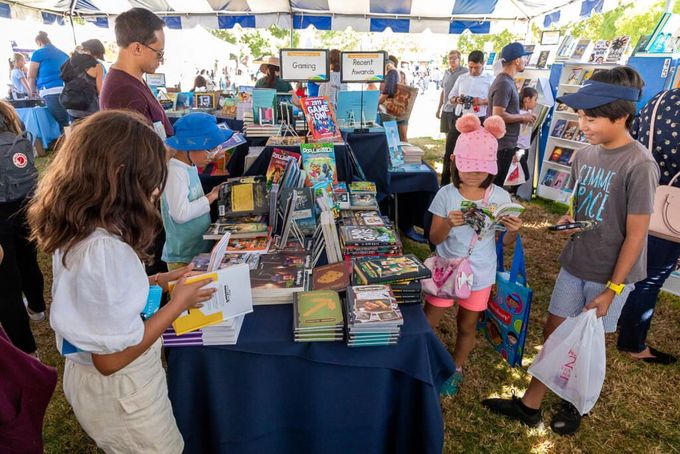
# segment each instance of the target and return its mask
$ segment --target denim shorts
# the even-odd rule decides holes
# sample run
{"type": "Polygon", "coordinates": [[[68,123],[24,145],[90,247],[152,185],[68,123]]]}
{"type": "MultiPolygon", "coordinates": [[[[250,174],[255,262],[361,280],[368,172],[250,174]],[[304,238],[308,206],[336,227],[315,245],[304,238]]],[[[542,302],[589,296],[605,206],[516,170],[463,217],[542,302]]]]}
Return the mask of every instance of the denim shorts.
{"type": "MultiPolygon", "coordinates": [[[[587,281],[574,276],[568,272],[562,267],[555,283],[548,310],[552,314],[561,317],[567,317],[576,316],[581,313],[584,307],[588,304],[606,289],[606,285],[602,283],[587,281]]],[[[619,317],[629,294],[634,288],[634,284],[627,284],[621,294],[615,296],[607,314],[602,318],[604,329],[606,333],[611,333],[616,331],[619,317]]]]}

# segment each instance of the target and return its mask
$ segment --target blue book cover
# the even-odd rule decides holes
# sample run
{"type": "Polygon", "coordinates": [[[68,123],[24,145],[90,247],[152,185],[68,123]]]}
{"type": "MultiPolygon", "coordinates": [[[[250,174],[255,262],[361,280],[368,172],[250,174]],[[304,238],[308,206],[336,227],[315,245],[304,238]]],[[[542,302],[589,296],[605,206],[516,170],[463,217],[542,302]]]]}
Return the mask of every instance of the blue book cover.
{"type": "Polygon", "coordinates": [[[273,115],[274,107],[274,101],[276,97],[276,89],[263,89],[259,88],[252,91],[253,107],[253,120],[255,124],[260,124],[260,116],[259,118],[260,109],[271,109],[273,115]]]}
{"type": "MultiPolygon", "coordinates": [[[[343,91],[338,92],[337,101],[336,117],[338,121],[349,123],[352,118],[355,124],[361,124],[362,116],[362,91],[343,91]]],[[[377,115],[379,95],[379,90],[368,90],[363,92],[363,115],[364,123],[374,123],[377,115]]]]}
{"type": "Polygon", "coordinates": [[[400,144],[398,129],[396,121],[395,120],[383,122],[385,133],[390,154],[390,161],[393,168],[396,168],[404,164],[403,151],[400,144]]]}

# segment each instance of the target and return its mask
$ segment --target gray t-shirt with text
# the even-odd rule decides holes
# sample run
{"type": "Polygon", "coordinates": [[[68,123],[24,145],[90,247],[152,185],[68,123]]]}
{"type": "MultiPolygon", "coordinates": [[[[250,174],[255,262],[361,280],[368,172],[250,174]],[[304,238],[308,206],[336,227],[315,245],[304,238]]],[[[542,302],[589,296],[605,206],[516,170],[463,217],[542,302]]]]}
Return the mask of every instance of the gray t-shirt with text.
{"type": "MultiPolygon", "coordinates": [[[[559,259],[561,266],[574,276],[587,281],[605,283],[611,279],[623,243],[626,237],[627,215],[651,214],[653,210],[655,191],[659,178],[659,167],[645,147],[635,140],[630,143],[616,149],[605,149],[599,145],[586,147],[577,151],[572,164],[570,185],[575,186],[574,216],[577,221],[590,220],[598,222],[596,229],[580,233],[580,237],[571,239],[566,245],[559,259]]],[[[646,240],[643,249],[624,283],[634,283],[646,278],[646,240]]]]}
{"type": "MultiPolygon", "coordinates": [[[[496,77],[489,90],[488,101],[488,115],[492,115],[493,107],[503,107],[508,114],[520,114],[519,97],[516,85],[512,77],[505,73],[501,72],[496,77]]],[[[506,124],[506,133],[502,138],[498,139],[498,150],[513,149],[518,145],[517,144],[521,123],[516,123],[506,124]]]]}

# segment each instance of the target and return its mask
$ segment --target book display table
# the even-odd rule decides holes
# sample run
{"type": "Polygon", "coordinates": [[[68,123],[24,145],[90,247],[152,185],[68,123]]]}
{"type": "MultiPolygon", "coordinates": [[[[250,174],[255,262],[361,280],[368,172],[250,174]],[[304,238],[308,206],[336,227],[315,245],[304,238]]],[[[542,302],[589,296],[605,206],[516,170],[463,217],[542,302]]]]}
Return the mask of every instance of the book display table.
{"type": "Polygon", "coordinates": [[[184,439],[186,453],[324,453],[440,453],[443,445],[443,421],[440,408],[439,387],[455,371],[451,356],[430,328],[419,305],[400,306],[404,319],[401,338],[396,345],[383,347],[349,347],[340,342],[294,343],[292,305],[256,306],[254,313],[247,315],[237,345],[232,346],[175,348],[167,350],[168,380],[169,394],[177,422],[184,439]]]}

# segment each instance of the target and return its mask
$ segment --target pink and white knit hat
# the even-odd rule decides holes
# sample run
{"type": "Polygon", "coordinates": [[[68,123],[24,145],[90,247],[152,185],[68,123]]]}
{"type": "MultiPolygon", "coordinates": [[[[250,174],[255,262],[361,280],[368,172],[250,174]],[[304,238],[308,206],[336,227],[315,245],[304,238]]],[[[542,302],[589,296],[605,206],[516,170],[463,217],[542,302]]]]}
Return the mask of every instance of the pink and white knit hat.
{"type": "Polygon", "coordinates": [[[500,116],[492,115],[485,120],[483,128],[478,117],[472,113],[461,116],[456,122],[455,127],[462,134],[458,137],[451,160],[455,158],[456,168],[462,172],[483,172],[496,175],[498,171],[497,164],[498,139],[504,136],[506,131],[505,123],[500,116]]]}

